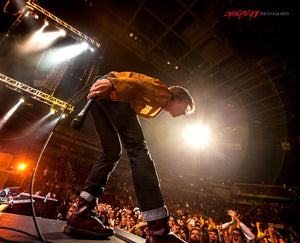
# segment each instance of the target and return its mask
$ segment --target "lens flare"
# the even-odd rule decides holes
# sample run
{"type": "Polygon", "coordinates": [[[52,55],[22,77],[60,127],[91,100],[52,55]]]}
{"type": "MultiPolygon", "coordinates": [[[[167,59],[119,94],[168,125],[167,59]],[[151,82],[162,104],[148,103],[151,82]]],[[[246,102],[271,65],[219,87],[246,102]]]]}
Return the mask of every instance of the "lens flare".
{"type": "Polygon", "coordinates": [[[189,127],[185,132],[185,138],[187,142],[196,147],[201,147],[207,145],[210,139],[210,131],[208,128],[201,125],[196,125],[189,127]]]}

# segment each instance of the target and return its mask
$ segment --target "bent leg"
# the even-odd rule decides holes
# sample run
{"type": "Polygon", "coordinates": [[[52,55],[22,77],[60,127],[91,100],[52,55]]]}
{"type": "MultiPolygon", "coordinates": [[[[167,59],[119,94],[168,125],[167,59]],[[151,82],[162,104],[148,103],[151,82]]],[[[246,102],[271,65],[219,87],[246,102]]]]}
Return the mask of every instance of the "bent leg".
{"type": "Polygon", "coordinates": [[[135,112],[131,107],[130,103],[120,102],[107,102],[103,108],[105,112],[116,128],[120,136],[128,155],[131,165],[133,178],[137,199],[145,221],[150,221],[166,217],[167,215],[167,211],[164,205],[164,202],[160,187],[158,178],[153,160],[151,159],[139,121],[135,112]]]}

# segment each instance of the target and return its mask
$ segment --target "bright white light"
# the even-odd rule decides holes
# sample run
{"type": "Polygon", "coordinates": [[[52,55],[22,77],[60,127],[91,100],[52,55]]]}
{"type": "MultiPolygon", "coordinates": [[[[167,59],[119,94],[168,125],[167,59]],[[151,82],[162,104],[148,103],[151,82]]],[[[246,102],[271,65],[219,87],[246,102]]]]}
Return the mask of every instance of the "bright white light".
{"type": "Polygon", "coordinates": [[[83,50],[87,50],[89,47],[88,43],[87,42],[83,42],[79,44],[78,44],[83,50]]]}
{"type": "Polygon", "coordinates": [[[24,53],[36,52],[37,51],[48,48],[51,45],[60,37],[62,37],[66,35],[65,31],[63,30],[54,31],[50,32],[43,32],[46,27],[48,22],[44,22],[46,23],[37,31],[26,40],[23,45],[20,46],[20,51],[24,53]]]}
{"type": "Polygon", "coordinates": [[[49,60],[49,62],[53,64],[57,64],[64,61],[68,60],[80,54],[90,48],[87,42],[81,42],[81,43],[65,47],[61,48],[58,48],[51,53],[48,60],[49,60]]]}
{"type": "Polygon", "coordinates": [[[22,164],[19,165],[19,168],[20,170],[24,170],[26,166],[26,165],[22,163],[22,164]]]}
{"type": "Polygon", "coordinates": [[[65,35],[66,37],[66,31],[62,29],[60,31],[59,29],[60,36],[64,37],[65,35]]]}
{"type": "Polygon", "coordinates": [[[197,147],[200,147],[205,145],[209,142],[210,138],[210,133],[209,129],[200,125],[195,125],[188,128],[185,133],[185,138],[187,142],[197,147]]]}

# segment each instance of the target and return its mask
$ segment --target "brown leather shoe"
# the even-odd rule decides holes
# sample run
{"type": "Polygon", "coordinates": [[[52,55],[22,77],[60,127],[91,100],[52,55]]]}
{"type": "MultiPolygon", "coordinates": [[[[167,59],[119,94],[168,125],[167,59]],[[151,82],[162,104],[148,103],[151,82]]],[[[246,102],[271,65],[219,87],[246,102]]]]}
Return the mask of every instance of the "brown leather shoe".
{"type": "Polygon", "coordinates": [[[83,236],[87,236],[95,238],[100,237],[105,237],[110,236],[114,234],[113,230],[109,227],[103,225],[102,223],[95,215],[92,211],[93,209],[93,205],[89,204],[88,202],[81,198],[80,199],[78,205],[74,213],[68,219],[66,224],[63,228],[63,232],[67,234],[71,234],[83,236]]]}
{"type": "Polygon", "coordinates": [[[172,232],[170,232],[170,228],[168,224],[168,218],[165,218],[157,220],[149,222],[148,221],[149,230],[149,234],[146,240],[146,243],[163,243],[167,242],[174,243],[184,243],[185,241],[172,232]]]}

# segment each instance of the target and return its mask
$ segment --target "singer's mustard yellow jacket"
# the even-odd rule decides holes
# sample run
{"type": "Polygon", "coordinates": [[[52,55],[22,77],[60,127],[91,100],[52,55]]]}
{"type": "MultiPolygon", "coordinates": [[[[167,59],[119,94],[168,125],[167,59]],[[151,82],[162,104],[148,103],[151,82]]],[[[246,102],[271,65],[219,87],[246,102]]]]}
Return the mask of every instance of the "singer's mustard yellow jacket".
{"type": "Polygon", "coordinates": [[[134,109],[138,116],[144,117],[150,119],[156,116],[168,103],[171,98],[171,94],[165,84],[157,79],[141,74],[133,72],[117,72],[113,71],[106,75],[112,83],[114,88],[110,93],[109,96],[112,101],[130,102],[133,109],[134,109]]]}

